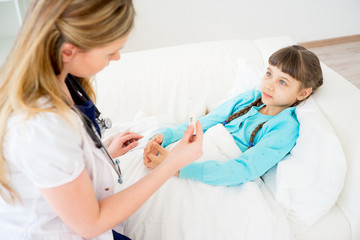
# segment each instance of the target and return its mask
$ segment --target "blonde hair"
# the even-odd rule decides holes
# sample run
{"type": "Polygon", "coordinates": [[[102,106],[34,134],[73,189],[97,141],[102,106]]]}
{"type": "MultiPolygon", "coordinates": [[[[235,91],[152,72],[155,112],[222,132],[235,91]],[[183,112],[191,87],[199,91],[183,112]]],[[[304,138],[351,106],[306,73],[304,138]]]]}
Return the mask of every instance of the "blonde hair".
{"type": "MultiPolygon", "coordinates": [[[[133,26],[135,13],[131,0],[33,0],[30,4],[22,27],[11,51],[0,71],[0,142],[3,143],[6,132],[6,126],[9,116],[15,111],[26,111],[29,117],[43,111],[57,112],[62,117],[66,118],[70,112],[71,106],[67,103],[61,90],[57,75],[62,71],[61,48],[64,43],[71,43],[80,49],[85,51],[106,45],[124,36],[130,32],[133,26]],[[48,98],[53,107],[45,109],[37,106],[37,101],[44,96],[48,98]]],[[[20,199],[16,192],[11,188],[8,179],[9,172],[4,154],[3,144],[0,144],[0,195],[7,203],[14,203],[16,199],[20,199]]],[[[80,78],[80,82],[91,98],[95,101],[95,96],[90,79],[80,78]]]]}

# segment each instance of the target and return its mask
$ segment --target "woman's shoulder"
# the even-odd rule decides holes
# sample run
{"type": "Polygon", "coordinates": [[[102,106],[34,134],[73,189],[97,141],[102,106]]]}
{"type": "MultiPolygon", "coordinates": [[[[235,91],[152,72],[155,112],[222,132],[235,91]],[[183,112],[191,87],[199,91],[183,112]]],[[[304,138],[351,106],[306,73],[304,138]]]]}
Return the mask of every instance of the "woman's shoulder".
{"type": "Polygon", "coordinates": [[[7,131],[4,140],[4,156],[14,169],[19,169],[38,187],[54,187],[72,181],[80,174],[84,167],[84,162],[82,149],[84,144],[84,140],[75,115],[71,114],[67,118],[56,112],[48,111],[42,111],[30,116],[24,112],[19,112],[15,113],[9,118],[7,131]]]}
{"type": "Polygon", "coordinates": [[[14,112],[8,119],[7,125],[6,129],[8,134],[14,133],[18,134],[25,131],[28,134],[36,136],[41,134],[47,131],[47,135],[58,134],[66,134],[66,132],[72,132],[73,134],[80,133],[79,128],[81,124],[81,121],[77,115],[72,111],[70,111],[66,114],[61,114],[54,110],[40,110],[42,111],[32,114],[26,111],[14,112]]]}
{"type": "Polygon", "coordinates": [[[39,128],[43,129],[48,127],[52,128],[56,126],[64,126],[68,125],[78,127],[76,126],[79,122],[79,117],[71,109],[60,111],[54,107],[52,103],[49,98],[44,96],[40,98],[36,101],[34,109],[30,110],[23,109],[13,112],[8,119],[7,128],[15,128],[19,127],[30,126],[34,128],[39,128]]]}

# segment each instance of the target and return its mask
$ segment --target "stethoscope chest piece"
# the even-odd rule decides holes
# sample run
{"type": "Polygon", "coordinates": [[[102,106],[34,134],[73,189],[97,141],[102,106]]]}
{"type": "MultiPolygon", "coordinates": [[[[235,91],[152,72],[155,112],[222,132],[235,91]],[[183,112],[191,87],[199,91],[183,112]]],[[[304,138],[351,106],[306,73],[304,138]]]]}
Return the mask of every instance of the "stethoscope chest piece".
{"type": "Polygon", "coordinates": [[[116,172],[118,173],[118,183],[121,184],[123,183],[122,172],[121,174],[120,165],[120,161],[117,159],[115,159],[115,163],[117,170],[116,172]]]}
{"type": "Polygon", "coordinates": [[[118,178],[118,183],[121,184],[123,183],[123,179],[122,178],[118,178]]]}

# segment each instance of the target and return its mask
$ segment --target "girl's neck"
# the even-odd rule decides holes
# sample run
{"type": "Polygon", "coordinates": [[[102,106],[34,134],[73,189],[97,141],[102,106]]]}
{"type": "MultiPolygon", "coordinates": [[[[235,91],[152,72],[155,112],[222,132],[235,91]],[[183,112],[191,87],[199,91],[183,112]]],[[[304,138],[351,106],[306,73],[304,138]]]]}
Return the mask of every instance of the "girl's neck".
{"type": "Polygon", "coordinates": [[[266,115],[270,115],[274,116],[278,114],[283,110],[286,108],[284,107],[274,107],[266,105],[262,107],[259,111],[261,114],[266,115]]]}

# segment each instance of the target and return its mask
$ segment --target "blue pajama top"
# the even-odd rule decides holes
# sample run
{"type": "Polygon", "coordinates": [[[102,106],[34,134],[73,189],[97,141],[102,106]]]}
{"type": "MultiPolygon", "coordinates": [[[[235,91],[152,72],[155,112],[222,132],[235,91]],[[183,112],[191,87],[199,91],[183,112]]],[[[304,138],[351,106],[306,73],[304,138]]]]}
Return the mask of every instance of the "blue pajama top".
{"type": "MultiPolygon", "coordinates": [[[[262,175],[286,156],[294,146],[299,134],[299,124],[295,112],[295,107],[290,107],[285,109],[275,116],[261,114],[259,111],[263,105],[259,107],[252,107],[250,111],[226,124],[225,127],[230,133],[234,139],[242,154],[236,158],[223,162],[212,160],[198,163],[194,162],[181,169],[179,177],[196,180],[213,185],[236,185],[256,179],[262,175]],[[267,121],[257,133],[254,139],[254,146],[248,150],[249,144],[250,136],[254,129],[265,121],[267,121]]],[[[261,92],[256,90],[252,90],[241,94],[227,101],[200,119],[202,126],[204,132],[211,127],[219,123],[223,123],[230,115],[248,106],[254,101],[261,96],[261,92]]],[[[189,123],[187,123],[171,128],[166,129],[161,132],[164,137],[162,144],[163,147],[181,139],[189,123]]]]}

